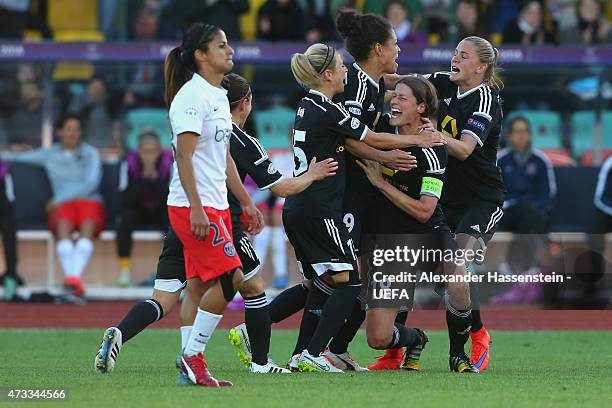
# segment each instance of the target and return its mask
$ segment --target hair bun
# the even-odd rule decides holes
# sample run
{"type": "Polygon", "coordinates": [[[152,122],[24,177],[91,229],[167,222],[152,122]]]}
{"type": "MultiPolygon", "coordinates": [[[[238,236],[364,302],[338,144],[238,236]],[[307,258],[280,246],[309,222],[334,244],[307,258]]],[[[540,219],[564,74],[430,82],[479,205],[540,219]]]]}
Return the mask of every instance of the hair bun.
{"type": "Polygon", "coordinates": [[[340,9],[337,16],[336,23],[337,29],[340,34],[343,38],[354,37],[358,35],[362,30],[361,24],[362,22],[362,14],[354,9],[340,9]]]}

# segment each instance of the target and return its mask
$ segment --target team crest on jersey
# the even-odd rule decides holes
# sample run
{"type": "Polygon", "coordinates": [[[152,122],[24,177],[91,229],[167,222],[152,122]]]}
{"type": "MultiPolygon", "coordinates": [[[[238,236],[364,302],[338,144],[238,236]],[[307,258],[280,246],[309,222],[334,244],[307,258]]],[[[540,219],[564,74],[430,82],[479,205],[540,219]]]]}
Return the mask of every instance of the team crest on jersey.
{"type": "Polygon", "coordinates": [[[268,174],[272,175],[276,173],[277,171],[273,163],[270,163],[267,169],[268,174]]]}
{"type": "Polygon", "coordinates": [[[354,129],[358,129],[359,125],[360,125],[360,121],[356,118],[352,118],[351,121],[351,128],[354,129]]]}
{"type": "Polygon", "coordinates": [[[226,242],[226,244],[224,246],[224,253],[229,257],[234,257],[236,253],[235,248],[232,242],[226,242]]]}
{"type": "Polygon", "coordinates": [[[446,115],[441,124],[442,132],[445,135],[451,138],[455,138],[457,136],[458,132],[457,127],[457,123],[456,119],[449,115],[446,115]]]}

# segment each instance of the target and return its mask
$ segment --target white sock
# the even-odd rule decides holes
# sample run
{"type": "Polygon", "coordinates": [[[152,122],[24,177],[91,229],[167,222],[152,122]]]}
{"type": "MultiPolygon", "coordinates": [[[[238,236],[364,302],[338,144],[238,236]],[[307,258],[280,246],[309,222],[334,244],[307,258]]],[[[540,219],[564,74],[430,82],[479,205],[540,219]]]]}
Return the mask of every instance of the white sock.
{"type": "Polygon", "coordinates": [[[193,324],[193,327],[186,345],[184,352],[184,354],[188,357],[204,352],[207,343],[210,339],[215,329],[222,317],[222,315],[213,314],[199,308],[193,324]]]}
{"type": "Polygon", "coordinates": [[[78,278],[81,276],[91,257],[93,253],[94,247],[93,242],[86,238],[80,238],[77,242],[75,246],[74,257],[74,272],[78,278]]]}
{"type": "Polygon", "coordinates": [[[256,253],[261,265],[265,265],[266,258],[268,251],[269,243],[271,232],[270,227],[264,227],[260,233],[253,237],[252,243],[256,253]]]}
{"type": "Polygon", "coordinates": [[[276,278],[282,277],[286,277],[288,275],[287,254],[287,247],[284,230],[283,226],[278,226],[276,227],[272,227],[272,247],[273,259],[274,273],[276,278]]]}
{"type": "Polygon", "coordinates": [[[193,326],[182,326],[180,327],[181,337],[181,353],[185,348],[186,346],[190,336],[192,329],[193,326]]]}
{"type": "Polygon", "coordinates": [[[73,262],[75,249],[74,245],[72,241],[68,239],[59,240],[56,245],[56,251],[65,276],[68,277],[75,275],[73,262]]]}

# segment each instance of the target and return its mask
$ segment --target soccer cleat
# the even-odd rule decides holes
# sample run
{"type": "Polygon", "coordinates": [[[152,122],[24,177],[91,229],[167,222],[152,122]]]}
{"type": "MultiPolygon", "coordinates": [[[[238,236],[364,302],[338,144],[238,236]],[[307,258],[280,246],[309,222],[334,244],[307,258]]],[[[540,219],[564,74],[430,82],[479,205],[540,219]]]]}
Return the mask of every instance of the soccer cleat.
{"type": "Polygon", "coordinates": [[[238,357],[245,367],[249,368],[252,362],[252,356],[250,342],[247,331],[245,322],[231,329],[229,333],[229,339],[230,343],[236,347],[238,357]]]}
{"type": "Polygon", "coordinates": [[[313,356],[305,349],[300,356],[297,363],[300,372],[311,372],[334,373],[343,373],[343,371],[333,366],[327,359],[324,355],[313,356]]]}
{"type": "Polygon", "coordinates": [[[270,374],[280,374],[291,373],[291,371],[285,368],[280,367],[272,361],[268,360],[267,364],[264,365],[260,365],[256,363],[252,362],[249,367],[249,373],[270,374]]]}
{"type": "Polygon", "coordinates": [[[470,333],[471,341],[471,352],[470,363],[474,365],[479,371],[484,371],[488,366],[490,358],[490,345],[492,342],[489,334],[484,325],[480,330],[470,333]]]}
{"type": "Polygon", "coordinates": [[[130,286],[130,270],[126,268],[120,270],[120,272],[117,281],[117,286],[122,288],[126,288],[130,286]]]}
{"type": "Polygon", "coordinates": [[[425,347],[428,341],[428,337],[423,330],[416,328],[414,329],[418,331],[421,337],[421,341],[417,344],[413,346],[405,348],[406,350],[403,361],[400,367],[403,370],[416,371],[420,371],[420,358],[421,354],[425,347]]]}
{"type": "Polygon", "coordinates": [[[386,349],[384,355],[376,357],[377,361],[373,364],[368,367],[369,371],[376,370],[395,370],[400,368],[404,354],[403,349],[399,348],[400,349],[386,349]]]}
{"type": "Polygon", "coordinates": [[[113,371],[117,358],[122,346],[122,333],[117,327],[110,327],[104,332],[103,336],[102,343],[94,359],[94,366],[96,370],[101,373],[109,373],[113,371]]]}
{"type": "Polygon", "coordinates": [[[296,354],[291,357],[286,366],[289,371],[294,372],[298,372],[299,370],[298,363],[300,356],[300,354],[296,354]]]}
{"type": "Polygon", "coordinates": [[[70,276],[65,278],[64,283],[64,287],[69,290],[73,292],[75,296],[79,297],[83,296],[85,292],[83,284],[80,278],[76,276],[70,276]]]}
{"type": "Polygon", "coordinates": [[[221,380],[216,380],[210,373],[207,368],[207,364],[204,360],[202,352],[189,357],[184,354],[181,357],[181,365],[182,371],[190,382],[198,385],[212,387],[233,386],[232,382],[221,380]]]}
{"type": "Polygon", "coordinates": [[[177,369],[182,370],[182,365],[181,354],[178,354],[175,361],[175,365],[177,369]]]}
{"type": "Polygon", "coordinates": [[[449,356],[449,366],[450,370],[455,372],[462,373],[479,373],[479,370],[470,363],[468,358],[464,355],[465,356],[449,356]]]}
{"type": "Polygon", "coordinates": [[[327,349],[323,354],[332,365],[337,368],[344,371],[359,371],[357,372],[365,371],[369,371],[368,368],[363,367],[358,364],[348,352],[337,354],[333,353],[327,349]]]}

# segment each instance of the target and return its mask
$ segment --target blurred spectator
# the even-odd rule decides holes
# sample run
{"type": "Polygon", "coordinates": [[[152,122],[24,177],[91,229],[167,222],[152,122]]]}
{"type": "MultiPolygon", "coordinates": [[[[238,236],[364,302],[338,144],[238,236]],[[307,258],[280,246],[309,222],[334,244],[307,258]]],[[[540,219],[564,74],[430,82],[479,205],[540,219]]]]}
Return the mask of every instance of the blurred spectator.
{"type": "Polygon", "coordinates": [[[556,24],[550,17],[543,9],[541,2],[537,0],[527,0],[522,3],[518,17],[507,25],[503,33],[503,43],[510,44],[535,45],[554,44],[558,43],[556,24]]]}
{"type": "Polygon", "coordinates": [[[486,25],[485,18],[481,18],[479,14],[480,12],[479,8],[480,4],[475,0],[459,0],[457,3],[456,12],[457,34],[457,40],[460,41],[462,39],[473,35],[485,38],[489,38],[488,28],[486,25]]]}
{"type": "Polygon", "coordinates": [[[428,32],[428,41],[433,44],[436,44],[448,37],[449,31],[448,33],[451,13],[451,0],[422,0],[422,3],[425,8],[427,18],[428,32]]]}
{"type": "MultiPolygon", "coordinates": [[[[163,99],[163,65],[156,62],[142,63],[136,65],[131,74],[131,79],[124,97],[124,104],[126,108],[155,107],[161,107],[165,106],[163,99]]],[[[157,11],[149,5],[145,5],[138,13],[133,25],[134,37],[135,41],[152,42],[157,40],[159,24],[159,17],[157,11]]]]}
{"type": "Polygon", "coordinates": [[[275,41],[300,41],[305,39],[305,27],[303,19],[303,12],[296,0],[267,0],[265,4],[259,9],[258,16],[258,32],[257,37],[260,40],[275,41]]]}
{"type": "Polygon", "coordinates": [[[0,38],[18,39],[22,39],[29,20],[29,14],[30,0],[0,0],[0,38]]]}
{"type": "Polygon", "coordinates": [[[98,10],[99,30],[103,33],[105,41],[116,41],[120,39],[118,34],[117,17],[119,10],[119,5],[118,0],[102,0],[98,2],[98,10]]]}
{"type": "Polygon", "coordinates": [[[99,189],[102,176],[102,167],[99,155],[95,148],[81,141],[82,135],[82,120],[76,115],[67,115],[59,119],[57,130],[59,141],[48,148],[37,149],[29,152],[5,152],[0,156],[5,160],[31,164],[45,169],[51,185],[53,196],[46,206],[49,226],[57,238],[57,253],[65,275],[64,286],[73,290],[75,295],[81,297],[84,293],[81,276],[93,253],[93,239],[105,227],[106,215],[99,189]],[[75,230],[80,233],[79,239],[73,244],[72,235],[75,230]]]}
{"type": "MultiPolygon", "coordinates": [[[[428,32],[426,7],[427,7],[429,3],[439,1],[437,0],[403,0],[404,5],[405,4],[408,11],[407,15],[411,16],[410,24],[412,33],[419,32],[424,33],[428,32]]],[[[377,14],[386,15],[386,2],[382,0],[365,0],[363,4],[363,12],[377,14]]],[[[450,5],[450,0],[441,0],[445,2],[450,5]]]]}
{"type": "Polygon", "coordinates": [[[575,26],[561,33],[561,38],[563,43],[576,44],[589,44],[608,43],[612,42],[612,30],[609,23],[606,19],[603,13],[603,3],[597,0],[579,0],[576,5],[577,23],[575,26]]]}
{"type": "Polygon", "coordinates": [[[390,0],[386,3],[384,16],[388,19],[392,26],[399,42],[422,43],[426,43],[426,38],[424,34],[416,31],[412,24],[412,20],[410,19],[409,10],[406,4],[403,0],[390,0]]]}
{"type": "Polygon", "coordinates": [[[222,28],[229,40],[241,40],[239,17],[243,14],[248,12],[249,8],[249,0],[173,0],[164,10],[164,14],[169,14],[174,21],[177,28],[182,31],[186,29],[194,23],[200,21],[208,24],[212,24],[222,28]]]}
{"type": "Polygon", "coordinates": [[[43,113],[43,94],[39,85],[33,82],[26,82],[21,84],[19,93],[20,93],[19,103],[15,111],[10,118],[7,119],[7,129],[8,143],[12,145],[25,145],[29,147],[37,147],[41,145],[41,136],[43,113]]]}
{"type": "Polygon", "coordinates": [[[161,150],[158,134],[151,130],[145,130],[139,136],[139,145],[137,151],[128,151],[125,156],[120,168],[119,187],[119,213],[117,229],[117,249],[119,257],[120,274],[118,280],[119,286],[128,286],[130,282],[130,260],[132,245],[132,233],[138,226],[154,226],[165,232],[168,225],[166,203],[171,167],[173,159],[171,152],[161,150]]]}
{"type": "Polygon", "coordinates": [[[17,285],[23,285],[23,279],[17,275],[17,247],[15,214],[13,204],[14,198],[12,178],[9,172],[9,167],[8,163],[4,161],[0,161],[0,230],[2,237],[6,270],[0,279],[4,287],[4,300],[9,301],[14,297],[17,285]]]}
{"type": "Polygon", "coordinates": [[[307,30],[305,38],[307,42],[315,43],[316,42],[326,42],[339,40],[335,25],[335,20],[336,12],[340,4],[337,0],[302,0],[299,4],[308,16],[307,30]]]}
{"type": "MultiPolygon", "coordinates": [[[[535,273],[540,271],[538,265],[548,264],[548,244],[549,220],[553,201],[556,194],[556,183],[553,168],[548,158],[541,151],[531,146],[531,131],[528,121],[522,117],[517,117],[509,123],[508,141],[510,146],[499,153],[498,165],[501,169],[507,191],[503,216],[500,222],[500,230],[512,232],[516,234],[508,250],[508,258],[509,268],[515,272],[535,273]]],[[[540,295],[541,285],[513,285],[509,290],[492,298],[493,303],[509,303],[532,302],[540,295]]]]}
{"type": "Polygon", "coordinates": [[[108,94],[105,82],[100,78],[94,78],[88,82],[86,93],[75,95],[68,105],[67,112],[82,117],[85,124],[85,134],[87,137],[87,142],[97,147],[106,147],[119,146],[119,141],[113,133],[116,126],[113,125],[117,118],[118,112],[117,106],[112,101],[108,94]]]}

